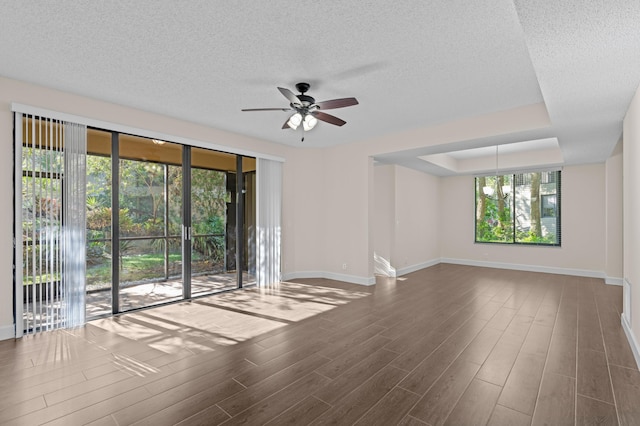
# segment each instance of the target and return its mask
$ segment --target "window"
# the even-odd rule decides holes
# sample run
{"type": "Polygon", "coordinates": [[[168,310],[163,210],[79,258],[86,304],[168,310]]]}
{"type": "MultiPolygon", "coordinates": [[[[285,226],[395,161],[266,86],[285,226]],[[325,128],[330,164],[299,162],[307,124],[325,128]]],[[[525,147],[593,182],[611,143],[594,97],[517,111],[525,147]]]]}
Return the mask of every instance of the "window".
{"type": "Polygon", "coordinates": [[[527,244],[559,246],[561,241],[560,214],[561,171],[552,171],[492,176],[480,176],[475,178],[475,198],[476,202],[475,223],[475,242],[482,243],[527,244]]]}

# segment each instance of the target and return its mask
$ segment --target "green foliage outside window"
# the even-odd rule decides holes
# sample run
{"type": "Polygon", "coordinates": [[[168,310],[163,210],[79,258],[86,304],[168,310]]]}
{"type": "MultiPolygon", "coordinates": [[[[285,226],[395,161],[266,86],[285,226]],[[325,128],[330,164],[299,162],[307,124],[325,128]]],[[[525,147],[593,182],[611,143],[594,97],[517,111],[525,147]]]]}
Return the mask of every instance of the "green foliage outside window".
{"type": "Polygon", "coordinates": [[[475,225],[475,242],[492,243],[554,245],[560,245],[560,217],[559,213],[560,187],[560,171],[475,177],[475,200],[476,204],[475,225]]]}

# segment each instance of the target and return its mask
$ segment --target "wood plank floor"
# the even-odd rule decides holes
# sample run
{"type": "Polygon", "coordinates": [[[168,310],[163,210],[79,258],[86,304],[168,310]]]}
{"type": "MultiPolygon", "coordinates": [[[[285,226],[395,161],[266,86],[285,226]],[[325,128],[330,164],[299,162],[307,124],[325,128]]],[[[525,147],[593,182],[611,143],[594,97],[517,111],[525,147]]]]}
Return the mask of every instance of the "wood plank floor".
{"type": "Polygon", "coordinates": [[[0,425],[125,425],[304,424],[413,425],[640,425],[640,375],[620,324],[622,289],[597,279],[441,264],[397,279],[380,278],[376,286],[365,287],[318,279],[299,280],[268,290],[249,289],[94,321],[82,328],[44,333],[14,341],[0,341],[0,425]]]}

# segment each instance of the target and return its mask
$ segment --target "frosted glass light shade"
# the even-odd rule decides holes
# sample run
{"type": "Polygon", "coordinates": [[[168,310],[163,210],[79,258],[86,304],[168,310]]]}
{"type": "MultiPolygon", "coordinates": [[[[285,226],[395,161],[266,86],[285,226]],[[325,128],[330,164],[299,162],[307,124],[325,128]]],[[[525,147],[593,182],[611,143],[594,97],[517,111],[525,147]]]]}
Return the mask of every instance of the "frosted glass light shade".
{"type": "Polygon", "coordinates": [[[308,131],[314,128],[317,123],[318,120],[313,116],[311,114],[307,114],[304,118],[303,123],[303,130],[308,131]]]}
{"type": "Polygon", "coordinates": [[[295,130],[299,126],[302,121],[302,115],[299,113],[294,113],[290,118],[287,123],[289,127],[295,130]]]}

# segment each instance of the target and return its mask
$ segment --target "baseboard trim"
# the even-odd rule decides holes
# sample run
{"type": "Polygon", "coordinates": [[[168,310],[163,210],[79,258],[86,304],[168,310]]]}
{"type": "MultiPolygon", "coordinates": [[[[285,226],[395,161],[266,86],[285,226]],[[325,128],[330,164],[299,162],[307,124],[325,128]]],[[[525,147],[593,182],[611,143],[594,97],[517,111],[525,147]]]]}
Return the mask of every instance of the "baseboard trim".
{"type": "Polygon", "coordinates": [[[640,370],[640,347],[633,333],[629,324],[628,324],[624,315],[621,315],[621,324],[631,348],[637,365],[640,370]]]}
{"type": "Polygon", "coordinates": [[[605,279],[605,273],[598,271],[552,267],[533,265],[494,262],[449,258],[442,258],[440,263],[447,263],[463,265],[513,270],[518,270],[532,272],[537,272],[584,277],[605,279]]]}
{"type": "Polygon", "coordinates": [[[301,271],[299,272],[294,272],[283,274],[283,281],[305,278],[321,278],[328,279],[361,285],[370,286],[375,284],[375,277],[363,277],[344,274],[341,274],[323,271],[301,271]]]}
{"type": "Polygon", "coordinates": [[[441,263],[441,259],[433,259],[428,261],[413,265],[402,268],[396,270],[396,277],[405,275],[423,269],[433,266],[437,265],[437,264],[441,263]]]}
{"type": "Polygon", "coordinates": [[[609,285],[622,286],[623,286],[623,278],[619,278],[606,276],[605,279],[605,283],[609,285]]]}
{"type": "Polygon", "coordinates": [[[0,341],[2,340],[6,340],[15,338],[15,326],[13,325],[9,325],[7,326],[1,326],[0,329],[0,341]]]}
{"type": "MultiPolygon", "coordinates": [[[[606,284],[623,286],[623,278],[609,277],[602,271],[552,267],[533,265],[493,262],[454,258],[436,258],[417,264],[395,270],[395,276],[398,277],[443,263],[472,266],[545,273],[583,277],[603,279],[606,284]]],[[[302,271],[283,274],[283,281],[291,280],[299,278],[322,278],[369,286],[375,284],[375,277],[365,277],[322,271],[302,271]]]]}

